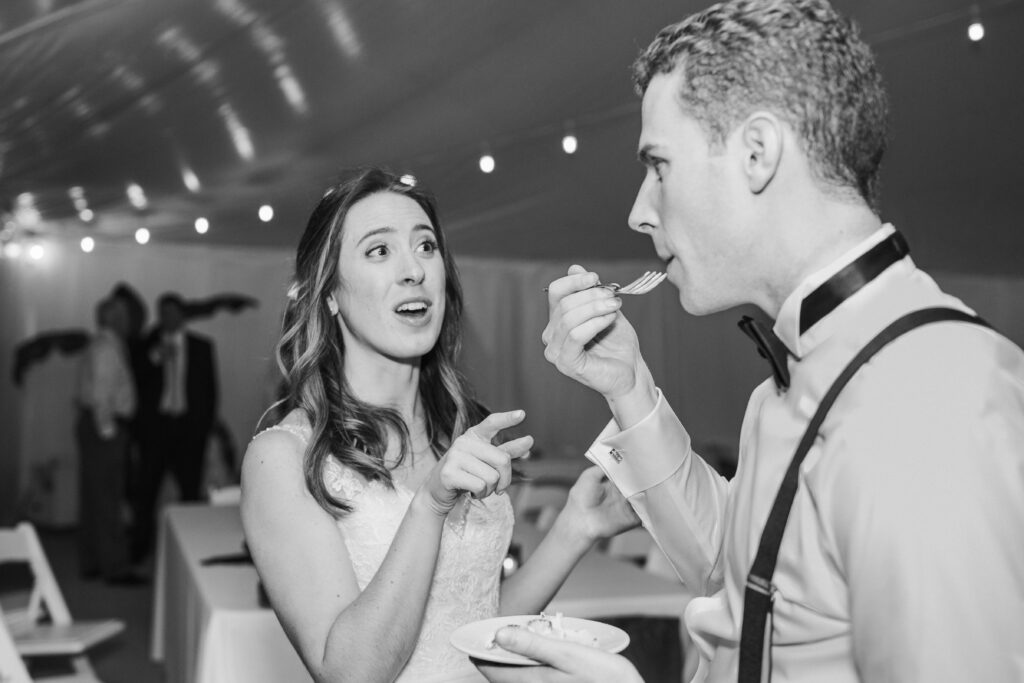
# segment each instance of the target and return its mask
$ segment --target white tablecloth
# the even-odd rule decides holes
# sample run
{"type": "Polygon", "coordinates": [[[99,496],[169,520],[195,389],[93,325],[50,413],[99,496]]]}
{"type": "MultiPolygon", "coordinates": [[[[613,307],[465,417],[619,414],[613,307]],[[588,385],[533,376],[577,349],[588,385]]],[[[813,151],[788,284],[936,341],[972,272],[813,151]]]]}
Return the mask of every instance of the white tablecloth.
{"type": "MultiPolygon", "coordinates": [[[[166,510],[160,536],[155,587],[151,652],[153,659],[165,661],[166,683],[257,683],[302,682],[311,680],[272,611],[258,605],[256,571],[249,564],[200,565],[203,558],[241,552],[243,535],[237,506],[171,505],[166,510]]],[[[679,583],[651,574],[633,565],[593,551],[582,559],[546,610],[577,617],[592,618],[634,615],[681,617],[689,598],[679,583]]],[[[535,528],[518,524],[513,538],[528,557],[543,535],[535,528]]]]}
{"type": "Polygon", "coordinates": [[[256,571],[251,564],[200,565],[203,558],[242,552],[243,535],[238,506],[174,505],[166,509],[160,536],[155,586],[151,652],[153,659],[165,661],[166,683],[301,682],[312,680],[285,635],[274,613],[258,604],[256,571]]]}

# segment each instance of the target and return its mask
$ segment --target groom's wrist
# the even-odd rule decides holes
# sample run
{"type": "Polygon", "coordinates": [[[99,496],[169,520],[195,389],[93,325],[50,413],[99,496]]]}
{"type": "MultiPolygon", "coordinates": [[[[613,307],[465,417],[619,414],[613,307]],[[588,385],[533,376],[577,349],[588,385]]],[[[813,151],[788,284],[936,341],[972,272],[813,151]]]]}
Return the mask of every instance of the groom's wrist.
{"type": "Polygon", "coordinates": [[[620,396],[607,398],[609,408],[620,430],[626,430],[643,420],[655,409],[658,399],[658,392],[653,378],[645,363],[641,362],[636,372],[636,381],[631,389],[620,396]]]}

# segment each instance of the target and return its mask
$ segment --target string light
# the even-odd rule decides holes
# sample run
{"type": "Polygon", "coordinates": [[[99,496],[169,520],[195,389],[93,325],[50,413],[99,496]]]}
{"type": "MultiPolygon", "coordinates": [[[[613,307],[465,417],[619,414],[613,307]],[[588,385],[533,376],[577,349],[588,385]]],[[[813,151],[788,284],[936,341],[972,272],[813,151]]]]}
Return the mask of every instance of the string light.
{"type": "Polygon", "coordinates": [[[95,246],[95,242],[93,238],[89,236],[87,236],[81,239],[80,246],[82,251],[86,253],[91,253],[95,246]]]}
{"type": "Polygon", "coordinates": [[[197,233],[201,234],[205,234],[209,230],[210,224],[208,220],[204,217],[200,217],[195,220],[194,226],[197,233]]]}
{"type": "Polygon", "coordinates": [[[274,210],[272,206],[265,204],[260,207],[258,211],[258,215],[260,220],[264,222],[268,222],[272,220],[274,216],[274,210]]]}
{"type": "Polygon", "coordinates": [[[562,139],[561,143],[563,151],[570,156],[578,150],[578,140],[575,133],[573,124],[570,122],[565,125],[565,133],[562,139]]]}
{"type": "Polygon", "coordinates": [[[479,159],[479,167],[482,172],[486,174],[492,173],[495,169],[496,163],[494,158],[487,147],[485,146],[482,154],[479,159]]]}
{"type": "Polygon", "coordinates": [[[199,191],[201,188],[201,184],[199,179],[195,172],[190,168],[184,166],[181,170],[182,179],[184,184],[187,189],[194,193],[199,191]]]}
{"type": "Polygon", "coordinates": [[[143,245],[147,244],[150,239],[150,233],[148,229],[144,227],[138,228],[135,233],[135,238],[138,244],[143,245]]]}
{"type": "Polygon", "coordinates": [[[971,8],[971,23],[969,24],[967,33],[969,38],[972,42],[980,42],[984,37],[985,33],[985,29],[980,17],[980,11],[977,5],[973,5],[971,8]]]}
{"type": "Polygon", "coordinates": [[[5,256],[12,259],[16,259],[20,257],[22,252],[22,247],[20,243],[16,242],[10,242],[4,245],[3,252],[5,256]]]}
{"type": "Polygon", "coordinates": [[[42,244],[36,243],[29,246],[28,254],[31,259],[35,261],[40,261],[45,255],[45,250],[42,244]]]}
{"type": "Polygon", "coordinates": [[[94,213],[90,208],[85,208],[78,212],[79,217],[82,221],[87,223],[92,221],[94,217],[94,213]]]}
{"type": "Polygon", "coordinates": [[[148,200],[142,187],[138,183],[129,183],[126,189],[126,193],[129,201],[134,208],[141,210],[147,208],[148,204],[148,200]]]}
{"type": "Polygon", "coordinates": [[[566,134],[562,139],[562,148],[565,153],[570,155],[575,153],[578,148],[578,141],[575,135],[571,134],[566,134]]]}

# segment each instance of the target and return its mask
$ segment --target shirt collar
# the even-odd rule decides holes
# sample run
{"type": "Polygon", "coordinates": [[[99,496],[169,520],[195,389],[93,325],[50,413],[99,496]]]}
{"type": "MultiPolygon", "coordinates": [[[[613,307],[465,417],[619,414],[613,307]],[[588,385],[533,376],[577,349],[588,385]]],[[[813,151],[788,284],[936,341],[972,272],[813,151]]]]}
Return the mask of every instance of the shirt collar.
{"type": "Polygon", "coordinates": [[[830,335],[834,328],[833,321],[835,312],[842,310],[853,300],[858,299],[859,291],[838,306],[806,331],[802,336],[799,331],[801,308],[804,300],[809,294],[835,274],[895,232],[895,228],[887,222],[871,235],[824,267],[808,275],[784,301],[774,325],[774,330],[777,336],[799,360],[830,335]]]}

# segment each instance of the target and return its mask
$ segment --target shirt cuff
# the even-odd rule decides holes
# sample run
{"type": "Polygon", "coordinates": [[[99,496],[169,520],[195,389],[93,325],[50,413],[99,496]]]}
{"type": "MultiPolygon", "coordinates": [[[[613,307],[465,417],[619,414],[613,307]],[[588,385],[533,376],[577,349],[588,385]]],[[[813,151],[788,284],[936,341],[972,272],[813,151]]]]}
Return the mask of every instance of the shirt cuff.
{"type": "Polygon", "coordinates": [[[627,498],[649,489],[666,480],[677,470],[690,454],[691,439],[664,397],[659,388],[656,407],[641,421],[624,431],[620,431],[614,419],[609,422],[586,452],[586,457],[599,466],[627,498]]]}

